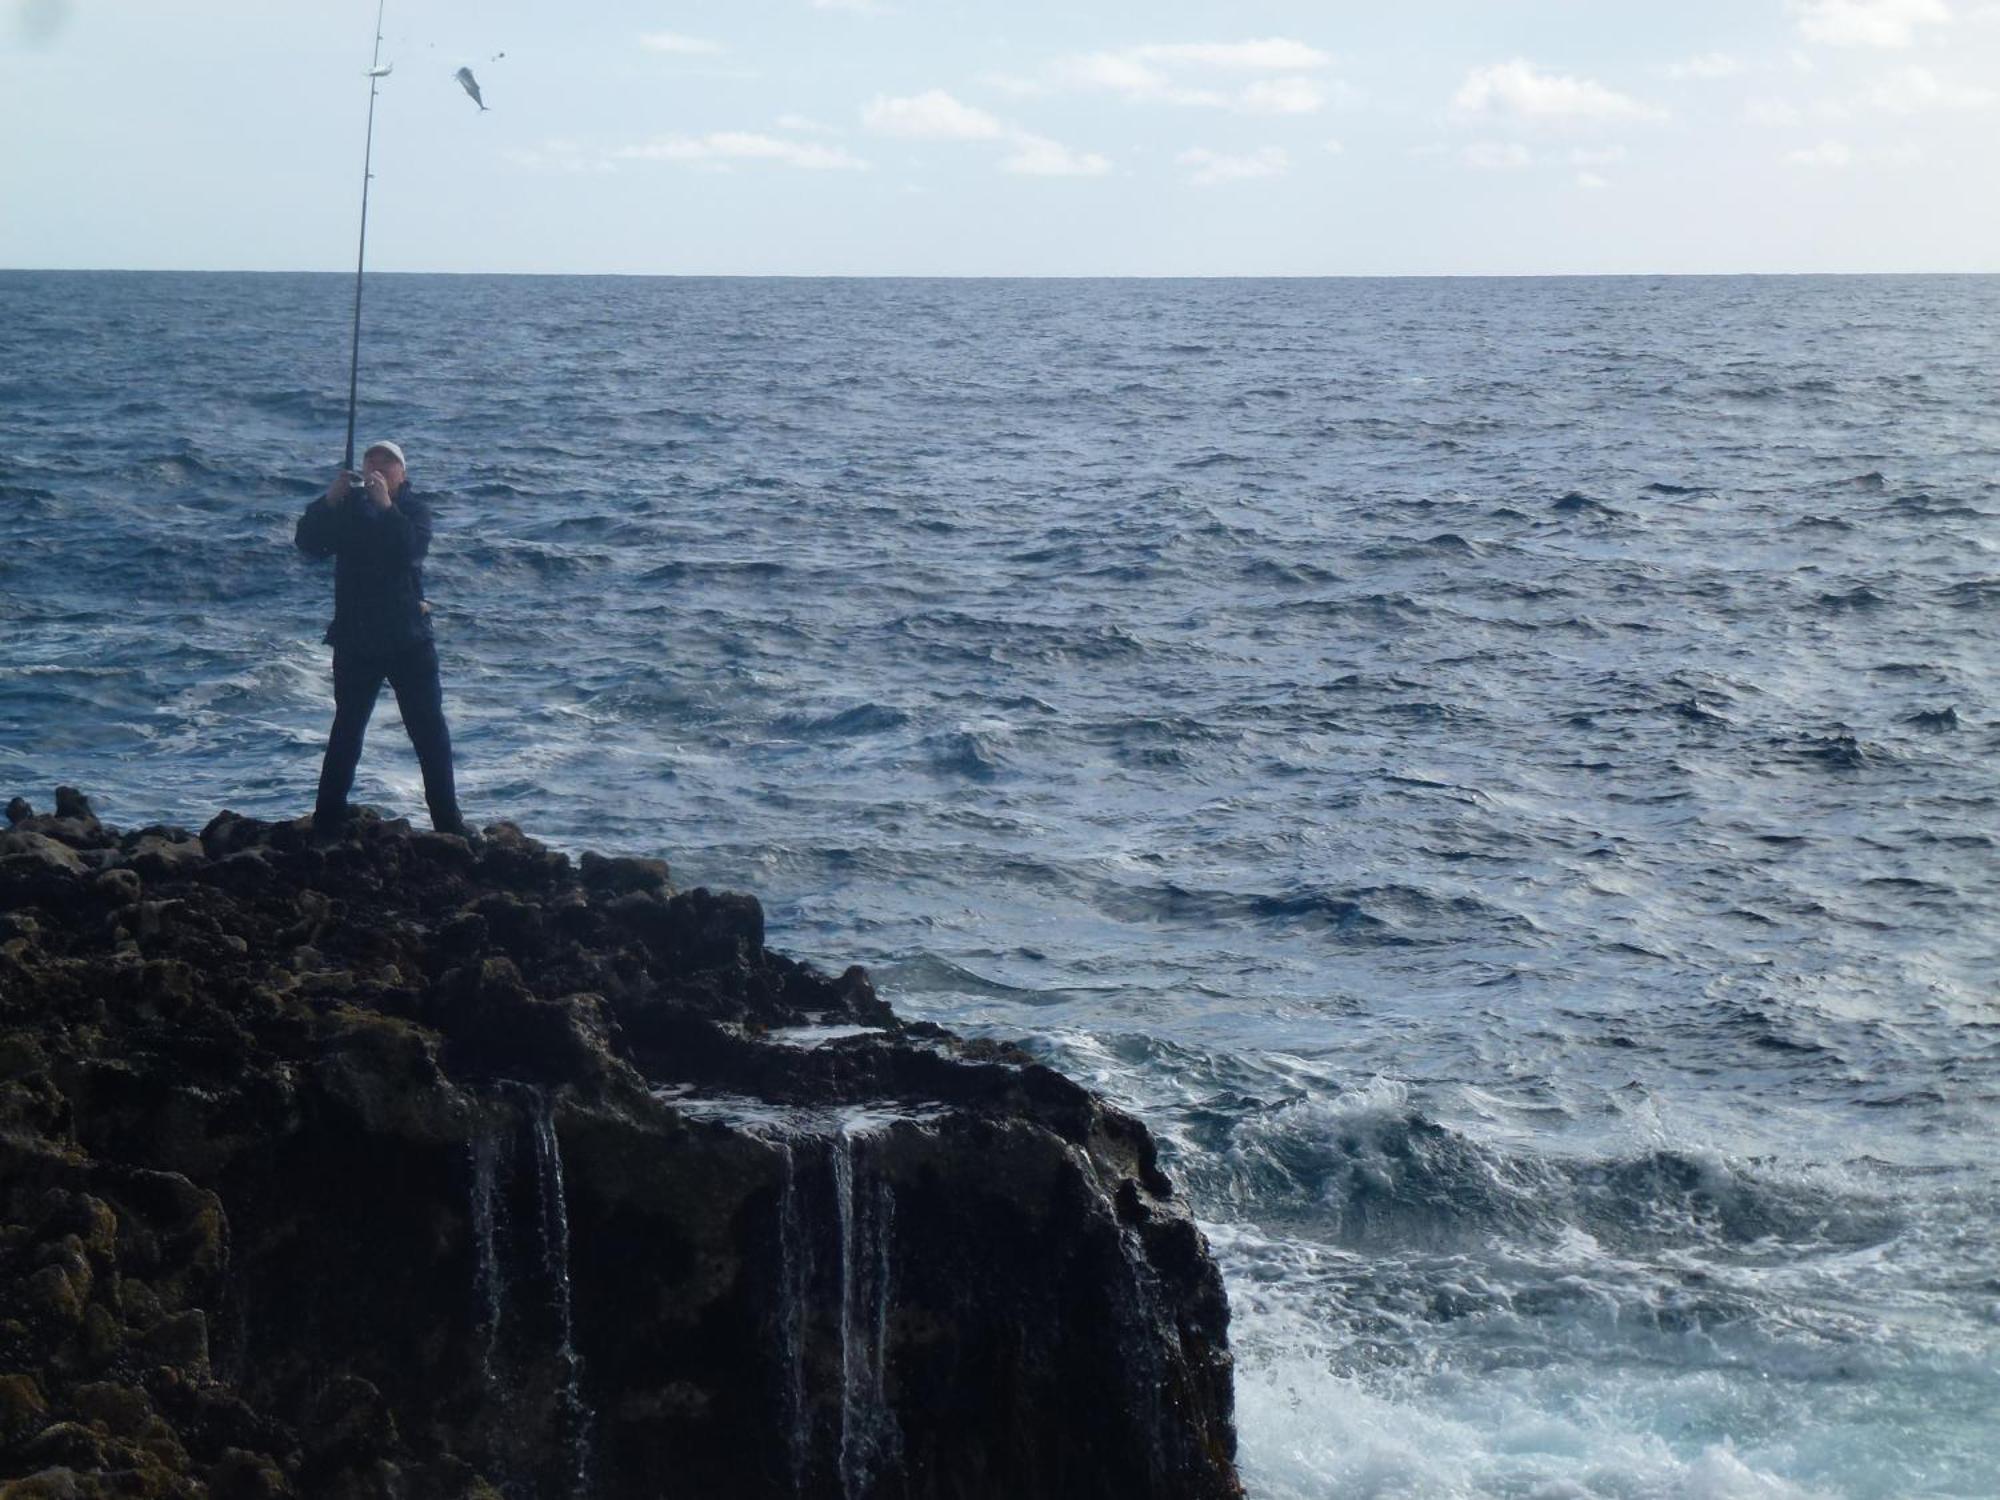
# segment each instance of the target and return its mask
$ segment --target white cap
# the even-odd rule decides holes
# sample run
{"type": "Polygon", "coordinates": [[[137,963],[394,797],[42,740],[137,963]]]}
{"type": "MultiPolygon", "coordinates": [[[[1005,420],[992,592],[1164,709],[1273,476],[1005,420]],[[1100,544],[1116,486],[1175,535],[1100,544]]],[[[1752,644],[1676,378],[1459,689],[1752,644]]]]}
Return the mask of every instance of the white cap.
{"type": "Polygon", "coordinates": [[[363,451],[364,460],[368,454],[377,451],[384,451],[391,455],[397,463],[407,466],[403,451],[398,444],[392,441],[384,440],[370,443],[363,451]]]}

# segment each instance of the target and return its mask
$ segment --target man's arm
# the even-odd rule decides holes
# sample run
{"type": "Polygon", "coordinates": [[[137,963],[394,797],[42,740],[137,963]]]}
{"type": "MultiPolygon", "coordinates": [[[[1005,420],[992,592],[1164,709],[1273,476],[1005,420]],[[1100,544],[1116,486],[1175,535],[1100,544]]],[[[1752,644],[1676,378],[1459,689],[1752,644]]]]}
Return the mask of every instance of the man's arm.
{"type": "Polygon", "coordinates": [[[333,555],[338,549],[342,534],[351,519],[347,497],[350,476],[344,472],[337,475],[325,495],[310,504],[299,519],[295,531],[295,545],[310,557],[321,558],[333,555]]]}
{"type": "Polygon", "coordinates": [[[386,490],[378,501],[371,486],[371,502],[363,507],[362,518],[370,530],[371,544],[387,555],[405,562],[419,562],[427,555],[433,528],[431,511],[428,503],[413,494],[407,482],[394,500],[386,500],[386,490]]]}

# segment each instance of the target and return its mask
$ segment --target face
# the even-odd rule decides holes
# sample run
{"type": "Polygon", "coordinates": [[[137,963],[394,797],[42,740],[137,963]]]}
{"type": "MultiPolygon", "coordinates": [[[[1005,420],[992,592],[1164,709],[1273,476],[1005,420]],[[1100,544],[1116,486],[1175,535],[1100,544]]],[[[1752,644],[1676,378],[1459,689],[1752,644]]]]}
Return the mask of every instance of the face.
{"type": "Polygon", "coordinates": [[[406,479],[406,467],[383,449],[370,449],[363,457],[363,470],[365,474],[380,475],[392,497],[406,479]]]}

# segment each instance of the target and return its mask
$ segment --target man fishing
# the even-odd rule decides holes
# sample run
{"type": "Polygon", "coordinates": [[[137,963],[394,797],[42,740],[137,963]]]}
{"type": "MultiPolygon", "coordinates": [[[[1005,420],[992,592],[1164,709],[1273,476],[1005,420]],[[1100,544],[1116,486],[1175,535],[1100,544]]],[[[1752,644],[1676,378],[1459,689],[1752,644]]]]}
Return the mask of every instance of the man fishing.
{"type": "Polygon", "coordinates": [[[395,442],[379,441],[365,449],[361,474],[341,471],[323,496],[309,505],[296,523],[295,544],[310,557],[335,559],[335,614],[324,639],[333,646],[335,715],[324,757],[313,818],[316,837],[338,838],[367,726],[384,680],[393,687],[403,722],[419,758],[431,823],[440,832],[469,836],[456,800],[449,731],[443,714],[440,669],[423,589],[423,562],[433,533],[430,506],[410,490],[403,450],[395,442]]]}

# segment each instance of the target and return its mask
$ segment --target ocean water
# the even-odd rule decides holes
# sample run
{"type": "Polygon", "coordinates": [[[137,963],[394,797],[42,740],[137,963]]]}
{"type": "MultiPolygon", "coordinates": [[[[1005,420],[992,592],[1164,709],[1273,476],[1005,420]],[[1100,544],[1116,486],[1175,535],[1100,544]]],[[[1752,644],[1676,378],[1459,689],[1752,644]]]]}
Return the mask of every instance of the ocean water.
{"type": "MultiPolygon", "coordinates": [[[[1196,1204],[1231,1287],[1244,1473],[1257,1500],[1965,1498],[2000,1494],[2000,707],[2000,278],[1237,282],[714,281],[380,276],[368,285],[362,434],[398,437],[441,519],[428,573],[468,814],[510,818],[556,845],[664,854],[679,879],[760,893],[777,947],[833,964],[866,961],[900,1012],[1026,1042],[1148,1119],[1196,1204]]],[[[338,276],[0,274],[0,794],[79,784],[120,824],[305,812],[329,715],[328,574],[291,550],[292,521],[339,460],[350,283],[338,276]]],[[[356,797],[421,817],[416,763],[385,697],[356,797]]]]}

